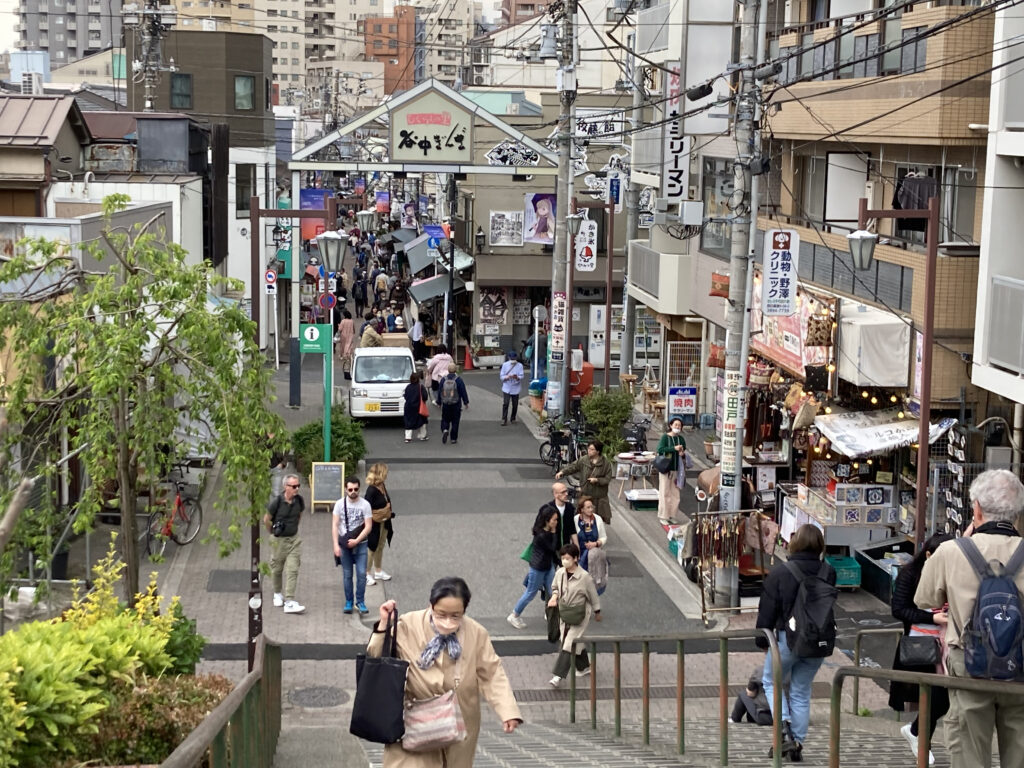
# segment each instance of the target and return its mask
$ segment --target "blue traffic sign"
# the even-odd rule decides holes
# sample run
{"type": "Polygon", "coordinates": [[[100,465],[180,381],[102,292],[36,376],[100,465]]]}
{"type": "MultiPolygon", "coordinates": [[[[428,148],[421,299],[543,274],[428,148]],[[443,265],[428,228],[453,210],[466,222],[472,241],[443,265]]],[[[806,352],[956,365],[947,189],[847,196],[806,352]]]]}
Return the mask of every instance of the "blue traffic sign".
{"type": "Polygon", "coordinates": [[[439,249],[439,239],[435,237],[428,237],[427,245],[429,249],[439,249]]]}
{"type": "Polygon", "coordinates": [[[423,226],[424,233],[433,238],[439,239],[445,239],[444,229],[440,225],[432,224],[428,224],[423,226]]]}

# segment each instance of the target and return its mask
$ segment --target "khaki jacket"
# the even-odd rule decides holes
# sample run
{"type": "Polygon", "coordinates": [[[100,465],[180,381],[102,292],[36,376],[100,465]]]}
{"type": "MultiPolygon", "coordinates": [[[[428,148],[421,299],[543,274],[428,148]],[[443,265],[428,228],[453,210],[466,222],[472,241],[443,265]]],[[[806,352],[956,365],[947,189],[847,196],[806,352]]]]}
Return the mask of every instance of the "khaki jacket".
{"type": "MultiPolygon", "coordinates": [[[[420,753],[405,752],[399,743],[385,746],[383,768],[470,768],[473,763],[481,721],[480,702],[481,692],[502,722],[522,718],[508,679],[487,632],[479,623],[465,616],[458,634],[463,653],[457,664],[461,678],[457,691],[457,696],[468,733],[466,740],[443,751],[420,753]]],[[[455,687],[456,663],[445,652],[428,670],[421,670],[416,663],[434,632],[429,622],[429,610],[420,610],[400,615],[397,629],[398,655],[409,663],[406,690],[406,698],[424,699],[439,695],[455,687]]],[[[384,633],[373,633],[367,648],[368,656],[380,656],[383,650],[384,633]]]]}
{"type": "MultiPolygon", "coordinates": [[[[946,626],[945,641],[951,647],[962,648],[960,634],[973,612],[980,581],[973,568],[955,541],[943,542],[926,562],[914,598],[916,605],[923,609],[940,608],[948,602],[950,620],[946,626]]],[[[1005,565],[1022,539],[1016,536],[982,533],[975,533],[971,538],[987,561],[996,560],[1005,565]]],[[[1024,568],[1017,575],[1016,582],[1018,589],[1024,592],[1024,568]]]]}

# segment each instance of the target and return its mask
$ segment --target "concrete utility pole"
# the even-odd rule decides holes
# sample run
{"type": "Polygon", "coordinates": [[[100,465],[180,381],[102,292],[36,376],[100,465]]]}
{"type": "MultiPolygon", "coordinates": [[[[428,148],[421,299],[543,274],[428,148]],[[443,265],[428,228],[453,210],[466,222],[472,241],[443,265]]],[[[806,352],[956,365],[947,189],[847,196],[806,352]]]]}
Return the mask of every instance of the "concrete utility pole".
{"type": "Polygon", "coordinates": [[[123,27],[134,31],[139,36],[141,47],[141,58],[135,58],[132,63],[132,76],[135,83],[144,83],[144,112],[151,112],[155,111],[156,89],[161,71],[177,71],[172,58],[168,66],[164,66],[162,58],[162,41],[176,24],[176,8],[171,5],[161,5],[155,0],[150,0],[141,8],[135,3],[124,5],[121,10],[123,27]]]}
{"type": "MultiPolygon", "coordinates": [[[[553,247],[552,304],[554,309],[556,293],[565,291],[567,302],[571,299],[572,288],[568,279],[568,267],[573,248],[568,234],[566,217],[569,213],[573,194],[573,137],[575,130],[576,71],[575,66],[575,34],[577,7],[576,0],[566,0],[563,7],[561,46],[559,53],[559,69],[557,73],[557,85],[560,96],[560,110],[557,134],[559,160],[558,165],[555,234],[553,247]]],[[[551,349],[548,382],[559,382],[559,413],[567,413],[568,395],[568,376],[571,345],[571,309],[567,303],[565,349],[551,349]]]]}
{"type": "MultiPolygon", "coordinates": [[[[631,372],[634,347],[635,325],[635,304],[628,292],[628,266],[629,242],[638,238],[638,231],[640,186],[633,181],[633,169],[631,166],[626,190],[626,257],[623,281],[622,315],[623,321],[623,334],[620,343],[620,353],[619,370],[620,376],[631,372]]],[[[640,82],[640,69],[635,56],[631,56],[631,79],[633,86],[633,93],[630,123],[633,133],[634,141],[642,121],[642,108],[643,94],[640,82]]],[[[610,348],[610,335],[605,341],[610,348]]],[[[635,34],[630,41],[631,48],[635,34]]]]}
{"type": "Polygon", "coordinates": [[[751,233],[756,234],[756,212],[752,208],[752,163],[760,158],[760,149],[755,140],[755,125],[758,97],[753,70],[760,34],[758,22],[759,3],[749,0],[742,9],[740,36],[740,84],[735,113],[734,132],[737,153],[734,163],[734,192],[731,206],[736,216],[732,219],[729,305],[726,318],[727,339],[726,344],[725,409],[723,422],[721,472],[721,510],[735,511],[741,508],[741,486],[743,454],[743,426],[746,408],[747,353],[749,346],[749,307],[752,282],[750,259],[753,251],[751,233]]]}

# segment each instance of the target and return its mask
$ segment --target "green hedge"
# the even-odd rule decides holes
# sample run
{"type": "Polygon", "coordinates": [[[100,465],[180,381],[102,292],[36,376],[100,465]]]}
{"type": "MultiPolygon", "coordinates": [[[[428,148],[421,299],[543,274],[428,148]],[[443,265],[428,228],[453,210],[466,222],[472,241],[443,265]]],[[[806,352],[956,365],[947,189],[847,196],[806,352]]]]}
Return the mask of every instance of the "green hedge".
{"type": "MultiPolygon", "coordinates": [[[[332,410],[331,419],[331,462],[345,462],[346,467],[354,467],[365,456],[366,448],[361,425],[343,413],[332,410]]],[[[304,472],[309,471],[313,462],[323,461],[323,420],[318,420],[302,426],[292,434],[292,447],[297,467],[304,472]]]]}

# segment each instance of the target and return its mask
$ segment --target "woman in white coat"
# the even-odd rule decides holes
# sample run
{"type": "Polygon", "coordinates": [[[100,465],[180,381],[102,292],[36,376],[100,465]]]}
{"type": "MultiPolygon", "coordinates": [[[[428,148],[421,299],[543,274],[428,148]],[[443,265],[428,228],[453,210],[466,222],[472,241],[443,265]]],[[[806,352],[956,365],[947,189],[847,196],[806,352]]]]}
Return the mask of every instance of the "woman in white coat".
{"type": "MultiPolygon", "coordinates": [[[[556,572],[552,585],[552,593],[547,605],[559,608],[559,621],[562,644],[549,684],[556,688],[568,674],[573,658],[573,644],[582,637],[592,617],[597,621],[601,621],[600,600],[593,579],[579,564],[580,551],[576,545],[570,543],[558,550],[562,565],[556,572]]],[[[581,647],[575,659],[576,669],[579,674],[589,674],[590,664],[586,649],[581,647]]]]}

